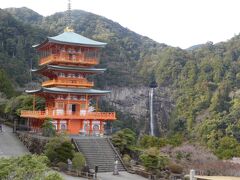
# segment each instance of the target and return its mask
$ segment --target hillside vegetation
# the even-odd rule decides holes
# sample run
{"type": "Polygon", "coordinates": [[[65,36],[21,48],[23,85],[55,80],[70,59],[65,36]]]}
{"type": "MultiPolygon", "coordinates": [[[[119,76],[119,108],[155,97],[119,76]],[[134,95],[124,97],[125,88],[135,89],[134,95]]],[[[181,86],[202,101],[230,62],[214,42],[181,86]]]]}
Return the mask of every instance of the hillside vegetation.
{"type": "MultiPolygon", "coordinates": [[[[169,123],[169,133],[172,134],[178,133],[191,140],[195,139],[200,140],[210,148],[221,158],[229,158],[235,156],[240,156],[239,136],[240,126],[240,114],[238,110],[240,103],[240,93],[239,89],[240,75],[240,36],[235,36],[229,41],[216,44],[209,42],[200,46],[186,50],[165,45],[156,42],[146,37],[141,36],[125,28],[114,22],[103,17],[79,10],[72,11],[74,24],[73,25],[76,32],[93,39],[103,41],[108,43],[107,47],[103,49],[101,56],[101,63],[99,66],[108,68],[107,72],[103,75],[95,77],[98,87],[103,86],[120,86],[135,87],[148,85],[149,78],[153,75],[159,86],[170,88],[175,103],[175,107],[171,114],[171,120],[169,123]]],[[[4,69],[15,85],[22,86],[29,81],[29,77],[28,73],[30,59],[33,63],[36,67],[37,57],[30,45],[41,42],[47,35],[53,36],[63,31],[65,24],[64,13],[57,13],[51,16],[43,17],[26,8],[18,9],[14,9],[0,10],[0,68],[4,69]]]]}

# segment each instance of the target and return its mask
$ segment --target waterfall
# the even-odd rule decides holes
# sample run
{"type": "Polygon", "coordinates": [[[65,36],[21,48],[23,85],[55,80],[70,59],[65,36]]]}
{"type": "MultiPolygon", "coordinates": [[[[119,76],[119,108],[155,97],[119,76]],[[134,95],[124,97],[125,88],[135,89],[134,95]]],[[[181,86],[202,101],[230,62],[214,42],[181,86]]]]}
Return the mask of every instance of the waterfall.
{"type": "Polygon", "coordinates": [[[149,104],[150,108],[149,106],[150,112],[150,135],[155,136],[154,129],[154,123],[153,108],[153,96],[154,88],[150,88],[149,95],[149,104]]]}

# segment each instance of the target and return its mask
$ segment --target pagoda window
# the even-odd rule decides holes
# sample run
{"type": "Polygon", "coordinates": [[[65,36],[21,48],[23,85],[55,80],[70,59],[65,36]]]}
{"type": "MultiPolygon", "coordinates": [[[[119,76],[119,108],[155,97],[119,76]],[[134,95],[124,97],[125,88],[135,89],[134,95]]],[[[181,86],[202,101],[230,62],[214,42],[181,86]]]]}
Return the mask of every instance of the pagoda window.
{"type": "Polygon", "coordinates": [[[56,106],[58,110],[59,109],[64,109],[64,103],[62,102],[57,102],[56,106]]]}
{"type": "Polygon", "coordinates": [[[64,98],[64,96],[62,95],[58,95],[58,98],[56,99],[59,99],[63,100],[64,98]]]}
{"type": "Polygon", "coordinates": [[[69,54],[69,60],[73,60],[73,55],[71,54],[69,54]]]}
{"type": "Polygon", "coordinates": [[[83,78],[83,75],[82,74],[78,74],[77,77],[79,78],[83,78]]]}
{"type": "Polygon", "coordinates": [[[63,130],[66,130],[67,128],[66,123],[63,124],[62,122],[60,127],[62,131],[63,130]]]}
{"type": "Polygon", "coordinates": [[[72,60],[76,60],[76,56],[74,55],[72,55],[72,60]]]}
{"type": "Polygon", "coordinates": [[[82,104],[80,104],[80,108],[81,110],[85,110],[86,108],[86,104],[84,103],[82,104]]]}
{"type": "Polygon", "coordinates": [[[65,74],[63,73],[59,73],[59,77],[65,77],[65,74]]]}
{"type": "Polygon", "coordinates": [[[71,99],[74,100],[78,100],[77,96],[71,96],[71,99]]]}
{"type": "Polygon", "coordinates": [[[66,76],[70,78],[72,77],[73,78],[77,77],[75,75],[75,74],[70,73],[66,76]]]}
{"type": "Polygon", "coordinates": [[[85,101],[86,99],[86,97],[85,96],[81,96],[80,99],[80,100],[85,101]]]}
{"type": "Polygon", "coordinates": [[[75,51],[80,54],[82,53],[81,48],[79,48],[75,51]]]}
{"type": "Polygon", "coordinates": [[[88,50],[86,53],[86,58],[93,58],[97,57],[97,53],[98,54],[96,50],[88,50]]]}

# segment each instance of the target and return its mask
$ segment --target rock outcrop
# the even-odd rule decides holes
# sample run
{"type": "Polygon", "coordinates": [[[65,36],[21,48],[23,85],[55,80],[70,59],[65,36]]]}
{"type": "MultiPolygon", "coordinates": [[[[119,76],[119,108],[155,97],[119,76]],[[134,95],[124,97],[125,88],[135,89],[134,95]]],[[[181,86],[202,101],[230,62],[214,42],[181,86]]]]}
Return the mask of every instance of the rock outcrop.
{"type": "MultiPolygon", "coordinates": [[[[104,98],[108,102],[110,102],[110,106],[114,107],[118,111],[128,114],[137,121],[138,129],[140,133],[149,133],[149,122],[150,118],[149,113],[149,93],[150,87],[137,87],[133,88],[125,87],[112,87],[108,88],[113,92],[104,98]]],[[[153,104],[153,111],[154,117],[156,124],[157,129],[156,131],[158,135],[166,132],[167,129],[171,111],[174,104],[171,97],[172,97],[170,89],[158,87],[154,89],[153,104]]]]}

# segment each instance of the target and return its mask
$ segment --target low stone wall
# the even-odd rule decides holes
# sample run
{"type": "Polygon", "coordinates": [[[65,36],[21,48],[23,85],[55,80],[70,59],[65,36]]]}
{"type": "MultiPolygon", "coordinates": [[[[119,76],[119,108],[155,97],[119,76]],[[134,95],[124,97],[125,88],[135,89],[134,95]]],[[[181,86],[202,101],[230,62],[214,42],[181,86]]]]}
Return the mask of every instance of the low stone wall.
{"type": "Polygon", "coordinates": [[[19,138],[31,153],[39,154],[43,153],[44,149],[44,148],[46,144],[49,140],[49,139],[50,138],[41,136],[34,134],[32,134],[28,132],[21,132],[19,131],[16,133],[19,138]]]}

